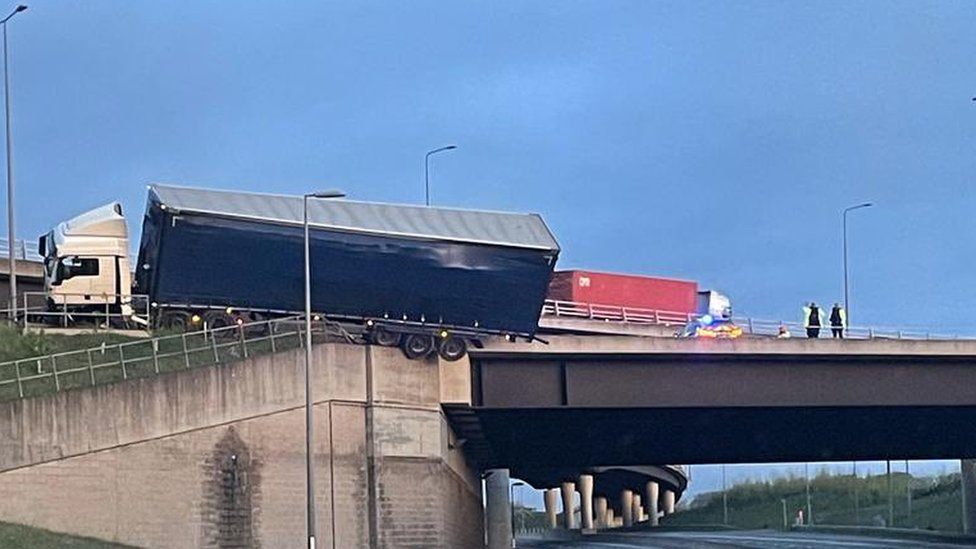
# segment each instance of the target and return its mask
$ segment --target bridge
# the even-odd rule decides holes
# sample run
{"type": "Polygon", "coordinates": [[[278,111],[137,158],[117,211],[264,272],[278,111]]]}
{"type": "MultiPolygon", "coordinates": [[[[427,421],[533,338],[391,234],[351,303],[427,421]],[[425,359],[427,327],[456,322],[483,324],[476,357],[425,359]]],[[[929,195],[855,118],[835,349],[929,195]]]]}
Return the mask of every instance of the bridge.
{"type": "MultiPolygon", "coordinates": [[[[513,475],[545,490],[552,525],[560,494],[568,510],[577,491],[582,502],[580,521],[564,511],[564,526],[606,528],[654,518],[671,510],[688,481],[679,463],[804,460],[968,457],[976,447],[967,430],[976,416],[975,341],[744,339],[715,340],[559,334],[547,336],[548,344],[491,341],[460,362],[408,361],[395,349],[330,342],[314,346],[317,495],[320,547],[482,547],[482,477],[485,481],[489,537],[496,545],[510,532],[508,478],[513,475]]],[[[0,364],[0,377],[8,399],[0,403],[0,520],[150,547],[259,542],[266,546],[300,546],[303,532],[303,368],[299,325],[286,320],[273,327],[240,329],[233,337],[172,336],[79,354],[17,365],[13,384],[0,364]]]]}

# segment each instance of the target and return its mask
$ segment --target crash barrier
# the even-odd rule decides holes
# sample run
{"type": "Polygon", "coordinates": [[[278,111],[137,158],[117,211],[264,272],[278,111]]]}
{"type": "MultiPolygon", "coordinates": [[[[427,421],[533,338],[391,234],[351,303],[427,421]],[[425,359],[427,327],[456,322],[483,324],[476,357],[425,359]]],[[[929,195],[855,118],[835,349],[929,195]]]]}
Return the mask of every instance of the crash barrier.
{"type": "MultiPolygon", "coordinates": [[[[546,300],[542,310],[542,316],[595,320],[607,322],[622,322],[636,324],[672,326],[680,327],[697,320],[701,320],[702,315],[680,312],[554,300],[546,300]]],[[[888,328],[853,326],[844,329],[844,337],[852,339],[896,339],[919,340],[963,340],[976,338],[937,333],[916,329],[888,328]]],[[[806,331],[803,323],[761,319],[733,315],[732,322],[741,328],[744,334],[759,336],[779,336],[781,327],[785,328],[791,337],[806,337],[806,331]]],[[[820,327],[819,337],[828,339],[832,336],[830,327],[828,323],[820,327]]]]}
{"type": "MultiPolygon", "coordinates": [[[[284,318],[161,336],[154,338],[96,347],[16,360],[0,363],[0,400],[20,398],[134,378],[151,376],[174,371],[235,361],[254,356],[303,347],[307,342],[303,317],[294,316],[284,318]]],[[[348,339],[349,335],[333,322],[314,321],[312,334],[313,342],[333,336],[348,339]]]]}

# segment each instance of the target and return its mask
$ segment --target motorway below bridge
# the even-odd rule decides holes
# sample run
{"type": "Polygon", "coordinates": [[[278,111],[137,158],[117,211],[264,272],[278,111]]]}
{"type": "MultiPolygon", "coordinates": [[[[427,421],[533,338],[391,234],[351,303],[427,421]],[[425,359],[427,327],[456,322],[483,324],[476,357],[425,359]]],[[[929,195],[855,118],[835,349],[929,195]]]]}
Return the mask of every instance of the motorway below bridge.
{"type": "Polygon", "coordinates": [[[549,541],[519,540],[517,547],[529,549],[744,549],[817,549],[821,548],[840,549],[927,549],[972,548],[973,544],[969,544],[888,537],[877,537],[816,533],[789,533],[778,531],[761,530],[757,531],[696,531],[682,532],[668,531],[646,532],[606,532],[570,541],[549,541]]]}

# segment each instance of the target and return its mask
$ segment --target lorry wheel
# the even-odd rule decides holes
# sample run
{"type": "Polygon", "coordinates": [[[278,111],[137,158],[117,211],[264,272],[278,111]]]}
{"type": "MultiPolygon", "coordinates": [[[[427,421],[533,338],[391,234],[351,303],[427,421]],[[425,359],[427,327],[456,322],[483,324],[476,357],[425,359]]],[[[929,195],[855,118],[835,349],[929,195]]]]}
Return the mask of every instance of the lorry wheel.
{"type": "Polygon", "coordinates": [[[178,332],[186,332],[191,324],[189,314],[183,311],[164,311],[160,317],[159,323],[159,327],[165,330],[170,330],[178,332]]]}
{"type": "Polygon", "coordinates": [[[408,334],[402,340],[400,346],[405,356],[410,359],[417,359],[425,357],[433,350],[434,344],[433,337],[428,335],[414,334],[408,334]]]}
{"type": "Polygon", "coordinates": [[[401,339],[401,335],[381,326],[374,326],[371,333],[371,340],[374,344],[382,346],[393,347],[399,344],[401,339]]]}
{"type": "Polygon", "coordinates": [[[465,339],[452,335],[441,340],[438,345],[438,353],[440,357],[447,361],[456,361],[462,358],[466,353],[467,345],[465,339]]]}
{"type": "Polygon", "coordinates": [[[208,330],[214,331],[219,330],[215,335],[218,339],[231,339],[237,337],[236,331],[227,328],[236,325],[235,320],[232,316],[224,311],[213,310],[203,314],[203,320],[206,324],[208,330]]]}

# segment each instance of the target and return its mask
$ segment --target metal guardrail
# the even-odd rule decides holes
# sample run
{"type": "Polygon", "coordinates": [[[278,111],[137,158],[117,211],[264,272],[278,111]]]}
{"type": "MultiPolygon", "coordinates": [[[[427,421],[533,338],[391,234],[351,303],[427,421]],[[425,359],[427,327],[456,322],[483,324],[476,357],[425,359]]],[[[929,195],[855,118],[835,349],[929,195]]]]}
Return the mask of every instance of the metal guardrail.
{"type": "Polygon", "coordinates": [[[550,316],[580,318],[596,320],[628,322],[642,324],[665,325],[684,325],[698,317],[693,313],[615,306],[556,300],[545,300],[542,312],[542,316],[550,316]]]}
{"type": "MultiPolygon", "coordinates": [[[[546,300],[542,310],[542,317],[551,316],[649,325],[682,326],[699,318],[698,314],[680,312],[554,300],[546,300]]],[[[919,340],[972,340],[976,337],[942,334],[916,329],[852,326],[844,329],[843,334],[846,339],[896,339],[919,340]]],[[[792,338],[807,338],[806,329],[802,323],[761,319],[733,315],[732,321],[743,329],[744,334],[759,336],[778,337],[781,327],[785,327],[792,338]]],[[[820,329],[819,338],[831,338],[832,334],[830,325],[822,325],[820,329]]]]}
{"type": "Polygon", "coordinates": [[[115,303],[127,301],[134,314],[148,321],[150,312],[150,301],[148,295],[138,294],[125,295],[115,294],[88,294],[80,293],[58,294],[59,297],[68,298],[54,310],[48,309],[48,295],[44,292],[24,292],[22,305],[18,313],[18,319],[25,328],[34,325],[53,327],[91,327],[95,330],[113,327],[127,327],[148,330],[148,324],[134,322],[129,315],[123,314],[115,303]],[[92,305],[86,310],[79,309],[85,306],[86,299],[96,297],[102,305],[92,305]],[[74,303],[67,303],[69,299],[74,303]]]}
{"type": "MultiPolygon", "coordinates": [[[[0,363],[0,400],[14,399],[134,378],[154,376],[162,373],[241,360],[249,357],[303,347],[306,343],[302,317],[287,317],[272,320],[228,326],[223,328],[174,334],[155,338],[34,357],[0,363]]],[[[313,326],[313,339],[330,334],[325,323],[318,321],[313,326]]]]}
{"type": "MultiPolygon", "coordinates": [[[[29,242],[18,238],[15,242],[15,249],[14,253],[16,259],[21,259],[40,262],[43,261],[43,257],[39,253],[36,242],[29,242]]],[[[5,258],[9,257],[8,244],[9,240],[5,237],[0,239],[0,257],[5,258]]]]}

